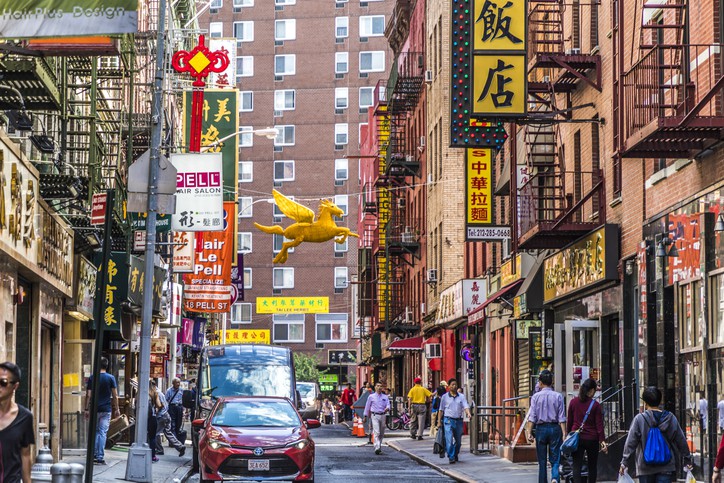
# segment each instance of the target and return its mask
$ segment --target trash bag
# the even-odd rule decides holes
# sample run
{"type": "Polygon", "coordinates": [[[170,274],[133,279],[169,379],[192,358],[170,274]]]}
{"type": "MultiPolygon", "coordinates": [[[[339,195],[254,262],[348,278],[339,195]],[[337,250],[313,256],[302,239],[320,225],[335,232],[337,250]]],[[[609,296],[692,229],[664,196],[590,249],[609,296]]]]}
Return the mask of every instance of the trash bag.
{"type": "Polygon", "coordinates": [[[693,475],[690,469],[687,469],[686,475],[685,478],[685,483],[697,483],[697,481],[695,477],[693,475]]]}
{"type": "Polygon", "coordinates": [[[630,476],[627,471],[622,474],[620,474],[617,483],[634,483],[634,481],[630,476]]]}
{"type": "Polygon", "coordinates": [[[433,447],[433,454],[438,454],[441,458],[444,457],[446,450],[444,430],[441,426],[437,431],[435,441],[433,447]]]}

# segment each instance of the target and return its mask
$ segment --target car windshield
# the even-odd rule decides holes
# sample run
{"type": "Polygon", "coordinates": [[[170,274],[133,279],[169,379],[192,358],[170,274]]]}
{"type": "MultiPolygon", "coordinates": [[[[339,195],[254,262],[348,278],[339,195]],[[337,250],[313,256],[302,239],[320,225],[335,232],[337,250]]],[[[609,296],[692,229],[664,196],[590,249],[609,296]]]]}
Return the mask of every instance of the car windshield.
{"type": "Polygon", "coordinates": [[[314,383],[297,382],[297,389],[300,393],[301,397],[306,399],[315,397],[314,391],[315,387],[314,383]]]}
{"type": "Polygon", "coordinates": [[[268,401],[233,401],[221,403],[214,414],[211,423],[213,425],[229,427],[296,427],[302,424],[298,415],[290,403],[286,401],[272,400],[268,401]]]}
{"type": "Polygon", "coordinates": [[[292,375],[290,366],[273,365],[239,364],[224,364],[222,365],[206,366],[206,373],[202,379],[201,395],[215,397],[239,395],[252,396],[267,396],[284,397],[292,399],[294,395],[289,393],[292,385],[292,375]]]}

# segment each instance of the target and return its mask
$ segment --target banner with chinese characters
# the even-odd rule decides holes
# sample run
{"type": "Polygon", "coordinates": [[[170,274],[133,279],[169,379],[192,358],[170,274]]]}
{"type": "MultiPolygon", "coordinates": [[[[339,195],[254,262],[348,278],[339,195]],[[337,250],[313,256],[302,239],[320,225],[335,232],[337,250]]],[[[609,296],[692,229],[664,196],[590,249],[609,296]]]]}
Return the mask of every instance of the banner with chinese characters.
{"type": "Polygon", "coordinates": [[[194,245],[194,239],[191,232],[173,232],[173,269],[174,273],[189,273],[193,272],[193,266],[195,258],[194,245]]]}
{"type": "MultiPolygon", "coordinates": [[[[128,299],[133,305],[142,306],[143,302],[144,278],[145,278],[144,265],[144,257],[130,256],[130,270],[128,274],[128,299]]],[[[162,293],[167,274],[167,270],[162,267],[154,266],[152,305],[152,309],[155,314],[160,313],[160,306],[162,293]]]]}
{"type": "Polygon", "coordinates": [[[525,54],[481,54],[475,53],[473,59],[473,70],[475,74],[473,80],[473,100],[472,113],[486,119],[502,116],[523,116],[527,110],[527,66],[525,54]]]}
{"type": "Polygon", "coordinates": [[[256,297],[256,308],[257,314],[278,314],[301,313],[329,313],[329,297],[323,296],[318,297],[256,297]]]}
{"type": "Polygon", "coordinates": [[[221,156],[217,153],[193,153],[189,154],[172,154],[169,159],[177,171],[176,214],[172,215],[171,227],[173,231],[202,232],[223,230],[222,218],[224,200],[222,182],[223,177],[221,156]]]}
{"type": "Polygon", "coordinates": [[[492,186],[493,179],[492,167],[497,151],[490,148],[469,148],[466,154],[466,183],[465,187],[466,203],[466,241],[500,241],[510,237],[510,227],[494,225],[494,212],[492,186]]]}
{"type": "MultiPolygon", "coordinates": [[[[101,288],[100,293],[105,293],[105,304],[96,304],[96,311],[103,305],[103,313],[94,317],[95,322],[99,320],[104,324],[106,330],[120,330],[121,309],[122,303],[128,299],[128,275],[127,254],[124,252],[112,252],[108,263],[105,288],[101,288]]],[[[97,261],[99,266],[97,278],[98,283],[101,279],[101,275],[100,271],[104,269],[100,255],[97,261]]]]}
{"type": "Polygon", "coordinates": [[[89,319],[93,318],[93,314],[95,306],[95,300],[96,280],[98,272],[97,268],[88,260],[82,256],[78,256],[78,266],[77,285],[75,303],[75,311],[89,319]]]}
{"type": "Polygon", "coordinates": [[[266,329],[254,329],[232,330],[226,329],[224,343],[229,344],[270,344],[271,339],[270,334],[270,330],[266,329]]]}
{"type": "Polygon", "coordinates": [[[235,244],[236,240],[236,202],[224,202],[224,210],[223,231],[211,232],[203,232],[196,242],[202,246],[196,245],[196,259],[192,273],[184,275],[184,309],[191,312],[212,313],[225,313],[230,311],[230,292],[232,263],[236,255],[235,244]]]}
{"type": "Polygon", "coordinates": [[[236,83],[236,65],[237,43],[238,39],[234,37],[228,38],[220,38],[217,37],[208,39],[209,50],[224,52],[230,61],[225,71],[218,72],[211,71],[208,77],[207,85],[218,88],[223,88],[230,89],[235,87],[236,83]]]}
{"type": "MultiPolygon", "coordinates": [[[[223,201],[237,201],[238,181],[238,98],[238,91],[234,89],[204,89],[204,97],[201,142],[202,152],[221,153],[223,160],[223,201]],[[203,146],[209,146],[206,150],[203,146]]],[[[187,90],[184,94],[184,145],[189,146],[191,106],[192,92],[187,90]]],[[[177,206],[177,214],[179,210],[177,206]]]]}

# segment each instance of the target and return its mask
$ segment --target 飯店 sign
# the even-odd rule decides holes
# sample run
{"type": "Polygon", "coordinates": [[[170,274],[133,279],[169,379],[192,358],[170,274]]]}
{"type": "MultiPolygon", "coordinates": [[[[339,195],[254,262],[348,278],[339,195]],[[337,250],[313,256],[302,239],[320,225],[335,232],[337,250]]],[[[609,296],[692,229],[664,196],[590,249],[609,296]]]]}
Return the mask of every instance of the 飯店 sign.
{"type": "Polygon", "coordinates": [[[172,217],[171,227],[173,231],[207,232],[223,230],[223,192],[222,155],[218,153],[190,153],[188,154],[171,154],[170,161],[177,171],[176,213],[172,217]]]}

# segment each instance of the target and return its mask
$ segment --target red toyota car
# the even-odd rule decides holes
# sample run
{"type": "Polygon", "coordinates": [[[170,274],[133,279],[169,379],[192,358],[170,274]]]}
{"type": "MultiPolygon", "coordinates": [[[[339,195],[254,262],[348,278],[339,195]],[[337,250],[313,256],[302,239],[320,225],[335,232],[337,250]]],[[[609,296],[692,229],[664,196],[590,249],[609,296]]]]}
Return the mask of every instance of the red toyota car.
{"type": "Polygon", "coordinates": [[[200,428],[199,453],[201,482],[220,481],[253,481],[276,480],[313,481],[315,446],[308,429],[319,427],[321,423],[313,418],[303,421],[292,403],[286,398],[275,397],[235,396],[219,398],[207,419],[198,419],[193,421],[194,428],[200,428]]]}

